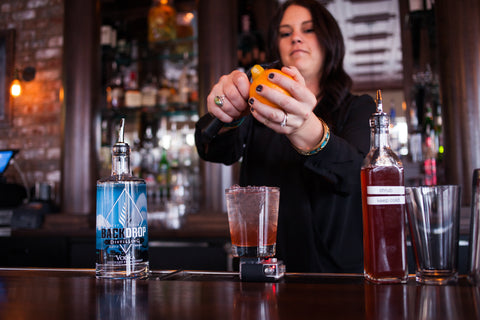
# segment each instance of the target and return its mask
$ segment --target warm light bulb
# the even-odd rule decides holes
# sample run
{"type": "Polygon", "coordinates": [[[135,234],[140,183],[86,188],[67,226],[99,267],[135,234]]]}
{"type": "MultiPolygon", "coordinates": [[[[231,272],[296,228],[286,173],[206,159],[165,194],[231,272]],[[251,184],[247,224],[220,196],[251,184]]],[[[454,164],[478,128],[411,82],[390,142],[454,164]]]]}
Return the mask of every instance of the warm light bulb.
{"type": "Polygon", "coordinates": [[[187,12],[189,13],[186,13],[183,19],[185,23],[186,24],[190,24],[192,21],[194,17],[194,14],[191,12],[187,12]]]}
{"type": "Polygon", "coordinates": [[[14,79],[12,82],[10,90],[10,92],[13,97],[16,97],[20,96],[21,92],[21,85],[19,80],[18,79],[14,79]]]}

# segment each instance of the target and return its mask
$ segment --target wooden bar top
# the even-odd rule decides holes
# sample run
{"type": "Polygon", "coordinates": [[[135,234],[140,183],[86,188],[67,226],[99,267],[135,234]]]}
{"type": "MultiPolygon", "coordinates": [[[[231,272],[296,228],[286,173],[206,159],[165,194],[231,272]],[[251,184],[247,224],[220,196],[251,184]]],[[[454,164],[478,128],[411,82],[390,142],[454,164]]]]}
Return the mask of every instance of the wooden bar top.
{"type": "Polygon", "coordinates": [[[0,269],[0,319],[243,319],[421,319],[480,319],[480,287],[471,286],[465,277],[460,277],[457,284],[443,286],[417,285],[413,276],[405,285],[374,285],[365,281],[362,275],[346,274],[301,274],[287,273],[284,278],[275,283],[241,282],[237,273],[170,270],[152,272],[148,279],[138,280],[110,280],[96,279],[94,270],[89,269],[0,269]]]}

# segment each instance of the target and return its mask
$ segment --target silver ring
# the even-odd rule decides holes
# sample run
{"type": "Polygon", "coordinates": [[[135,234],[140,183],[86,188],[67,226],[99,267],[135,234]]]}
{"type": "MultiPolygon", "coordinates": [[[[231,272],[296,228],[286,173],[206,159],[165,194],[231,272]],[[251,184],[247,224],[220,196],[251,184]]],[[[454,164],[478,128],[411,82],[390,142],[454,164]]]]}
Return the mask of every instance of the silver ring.
{"type": "Polygon", "coordinates": [[[220,107],[223,107],[225,100],[225,95],[221,95],[219,96],[215,96],[214,101],[215,104],[220,107]]]}
{"type": "Polygon", "coordinates": [[[287,123],[288,117],[287,113],[285,111],[284,117],[280,125],[282,127],[286,127],[287,123]]]}

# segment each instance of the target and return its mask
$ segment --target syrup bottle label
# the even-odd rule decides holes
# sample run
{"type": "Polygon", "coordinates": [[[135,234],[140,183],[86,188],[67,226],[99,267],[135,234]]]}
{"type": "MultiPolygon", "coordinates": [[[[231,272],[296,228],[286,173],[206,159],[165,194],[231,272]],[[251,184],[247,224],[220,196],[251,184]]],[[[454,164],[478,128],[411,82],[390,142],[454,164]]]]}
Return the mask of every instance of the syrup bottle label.
{"type": "Polygon", "coordinates": [[[367,205],[388,205],[405,204],[405,186],[367,186],[367,205]]]}

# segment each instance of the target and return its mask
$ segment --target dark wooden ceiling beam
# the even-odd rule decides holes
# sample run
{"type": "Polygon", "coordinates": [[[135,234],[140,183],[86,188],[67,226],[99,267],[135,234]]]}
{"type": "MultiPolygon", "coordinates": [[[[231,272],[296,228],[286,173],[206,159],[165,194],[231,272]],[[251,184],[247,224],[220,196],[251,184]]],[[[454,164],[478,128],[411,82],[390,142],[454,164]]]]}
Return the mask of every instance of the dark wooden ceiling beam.
{"type": "Polygon", "coordinates": [[[391,33],[383,32],[379,32],[381,33],[376,33],[362,34],[356,35],[349,38],[355,41],[361,41],[372,40],[385,39],[394,35],[391,33]]]}
{"type": "Polygon", "coordinates": [[[352,52],[355,55],[367,55],[384,53],[390,50],[391,49],[385,48],[378,48],[376,49],[370,49],[360,50],[356,50],[352,52]]]}
{"type": "Polygon", "coordinates": [[[374,23],[382,21],[387,21],[391,19],[396,17],[396,15],[386,12],[384,13],[379,13],[367,15],[363,15],[353,16],[352,18],[345,20],[348,22],[356,24],[361,23],[374,23]]]}
{"type": "Polygon", "coordinates": [[[358,67],[369,66],[384,65],[385,63],[385,61],[372,61],[368,62],[360,62],[353,64],[358,67]]]}
{"type": "Polygon", "coordinates": [[[390,1],[388,0],[347,0],[345,1],[350,1],[352,3],[372,3],[377,2],[390,1]]]}

